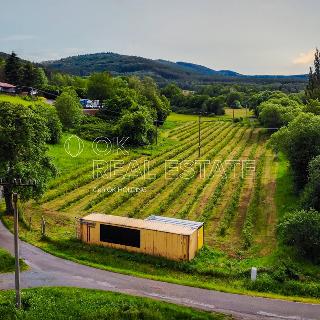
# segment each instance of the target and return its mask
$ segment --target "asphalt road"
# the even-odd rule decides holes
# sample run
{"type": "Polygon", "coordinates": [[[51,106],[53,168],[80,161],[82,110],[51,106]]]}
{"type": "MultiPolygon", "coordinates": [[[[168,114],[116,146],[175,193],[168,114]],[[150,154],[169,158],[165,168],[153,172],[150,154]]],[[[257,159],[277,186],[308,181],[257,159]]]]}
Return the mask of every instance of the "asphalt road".
{"type": "MultiPolygon", "coordinates": [[[[68,286],[84,288],[90,288],[124,293],[139,296],[148,297],[173,303],[211,311],[227,313],[234,315],[236,319],[280,319],[299,320],[320,319],[320,304],[307,304],[240,295],[184,286],[134,277],[110,272],[89,267],[56,257],[44,252],[40,249],[21,241],[20,255],[31,268],[21,274],[21,288],[27,288],[43,286],[68,286]]],[[[0,223],[0,246],[13,253],[13,235],[0,223]]],[[[0,289],[14,289],[14,274],[0,274],[0,289]]]]}

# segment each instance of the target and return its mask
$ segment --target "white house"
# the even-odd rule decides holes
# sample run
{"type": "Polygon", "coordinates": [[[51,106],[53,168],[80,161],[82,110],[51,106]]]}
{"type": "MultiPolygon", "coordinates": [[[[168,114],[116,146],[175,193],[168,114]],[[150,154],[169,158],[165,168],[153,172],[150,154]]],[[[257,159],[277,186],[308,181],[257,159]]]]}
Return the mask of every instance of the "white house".
{"type": "Polygon", "coordinates": [[[0,82],[0,94],[1,92],[8,93],[15,93],[16,91],[16,86],[6,83],[0,82]]]}

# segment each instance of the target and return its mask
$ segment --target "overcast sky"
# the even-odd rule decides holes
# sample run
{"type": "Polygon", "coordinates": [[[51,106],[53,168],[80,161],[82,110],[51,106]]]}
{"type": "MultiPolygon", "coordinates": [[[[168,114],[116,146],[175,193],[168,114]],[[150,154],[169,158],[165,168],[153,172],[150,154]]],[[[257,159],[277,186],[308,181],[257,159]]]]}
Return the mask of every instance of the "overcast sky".
{"type": "Polygon", "coordinates": [[[0,24],[0,51],[8,52],[15,51],[22,57],[35,61],[48,60],[84,53],[109,52],[141,56],[154,59],[160,58],[175,61],[186,61],[201,64],[217,70],[229,69],[245,74],[294,74],[307,73],[313,57],[314,48],[320,45],[319,31],[320,27],[320,1],[316,0],[153,0],[20,0],[11,1],[0,0],[1,15],[0,24]]]}

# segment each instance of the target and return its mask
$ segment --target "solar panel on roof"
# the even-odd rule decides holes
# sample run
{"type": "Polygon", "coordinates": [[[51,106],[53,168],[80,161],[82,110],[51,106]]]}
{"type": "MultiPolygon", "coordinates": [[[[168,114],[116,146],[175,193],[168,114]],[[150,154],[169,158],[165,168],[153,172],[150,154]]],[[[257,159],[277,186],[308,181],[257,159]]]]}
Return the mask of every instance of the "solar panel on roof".
{"type": "Polygon", "coordinates": [[[203,224],[203,222],[192,221],[188,220],[179,219],[168,217],[152,215],[148,217],[144,220],[151,221],[156,221],[171,224],[178,225],[191,228],[192,229],[196,229],[200,228],[203,224]]]}

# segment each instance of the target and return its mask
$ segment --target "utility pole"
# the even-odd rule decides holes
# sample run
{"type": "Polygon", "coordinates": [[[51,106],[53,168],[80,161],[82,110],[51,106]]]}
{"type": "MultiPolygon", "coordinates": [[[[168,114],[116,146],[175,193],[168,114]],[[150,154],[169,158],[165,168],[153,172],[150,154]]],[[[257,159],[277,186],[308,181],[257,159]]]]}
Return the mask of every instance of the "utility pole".
{"type": "MultiPolygon", "coordinates": [[[[12,193],[12,191],[10,196],[13,202],[14,214],[14,243],[15,265],[15,280],[16,302],[16,306],[19,310],[21,307],[21,303],[20,280],[20,269],[19,256],[20,258],[19,251],[19,231],[18,200],[18,193],[12,193]]],[[[35,181],[22,182],[22,179],[14,179],[10,182],[3,180],[5,179],[0,178],[0,186],[8,186],[11,190],[15,187],[30,187],[35,186],[35,181]]]]}
{"type": "Polygon", "coordinates": [[[16,306],[19,310],[21,307],[21,302],[20,283],[20,269],[19,256],[20,258],[19,251],[19,235],[18,214],[18,208],[17,204],[18,200],[18,195],[17,193],[13,193],[13,198],[12,196],[13,201],[14,211],[14,242],[15,262],[15,281],[16,301],[16,306]]]}
{"type": "Polygon", "coordinates": [[[200,159],[201,153],[201,113],[199,113],[198,120],[198,156],[200,159]]]}
{"type": "Polygon", "coordinates": [[[158,120],[156,120],[156,145],[158,145],[158,120]]]}
{"type": "Polygon", "coordinates": [[[154,122],[156,126],[156,145],[158,145],[158,120],[154,120],[154,122]]]}

